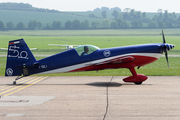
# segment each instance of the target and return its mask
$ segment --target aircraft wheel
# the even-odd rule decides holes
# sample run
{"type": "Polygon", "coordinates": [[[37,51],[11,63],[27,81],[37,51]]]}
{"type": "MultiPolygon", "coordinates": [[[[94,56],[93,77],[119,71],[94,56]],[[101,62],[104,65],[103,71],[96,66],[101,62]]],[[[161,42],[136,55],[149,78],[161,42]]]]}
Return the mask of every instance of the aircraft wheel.
{"type": "Polygon", "coordinates": [[[16,85],[16,81],[13,81],[13,85],[16,85]]]}
{"type": "Polygon", "coordinates": [[[133,82],[137,85],[141,85],[143,83],[141,82],[133,82]]]}

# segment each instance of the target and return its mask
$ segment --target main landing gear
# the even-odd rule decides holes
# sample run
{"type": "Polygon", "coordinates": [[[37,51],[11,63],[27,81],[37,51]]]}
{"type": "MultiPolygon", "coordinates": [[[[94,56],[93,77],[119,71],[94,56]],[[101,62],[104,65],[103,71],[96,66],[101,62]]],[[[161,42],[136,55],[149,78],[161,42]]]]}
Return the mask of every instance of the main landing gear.
{"type": "Polygon", "coordinates": [[[144,75],[138,74],[136,72],[134,68],[129,68],[129,69],[131,72],[133,76],[129,76],[129,77],[123,79],[124,82],[133,82],[137,85],[141,85],[143,81],[145,81],[148,77],[144,75]]]}

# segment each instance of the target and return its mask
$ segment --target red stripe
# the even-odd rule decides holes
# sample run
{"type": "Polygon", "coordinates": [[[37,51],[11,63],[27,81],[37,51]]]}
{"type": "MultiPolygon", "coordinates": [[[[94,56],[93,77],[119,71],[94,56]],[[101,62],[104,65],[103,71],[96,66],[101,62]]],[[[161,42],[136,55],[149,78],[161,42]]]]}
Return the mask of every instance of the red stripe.
{"type": "Polygon", "coordinates": [[[11,43],[8,44],[10,45],[15,44],[13,43],[15,42],[11,42],[11,43]]]}
{"type": "Polygon", "coordinates": [[[157,60],[157,58],[153,57],[143,56],[133,55],[134,59],[135,57],[134,61],[133,61],[129,63],[125,63],[113,64],[114,63],[110,64],[104,64],[92,66],[91,65],[89,66],[84,67],[70,71],[69,72],[85,71],[100,70],[105,69],[109,69],[124,68],[129,68],[139,66],[143,66],[147,64],[151,63],[157,60]]]}

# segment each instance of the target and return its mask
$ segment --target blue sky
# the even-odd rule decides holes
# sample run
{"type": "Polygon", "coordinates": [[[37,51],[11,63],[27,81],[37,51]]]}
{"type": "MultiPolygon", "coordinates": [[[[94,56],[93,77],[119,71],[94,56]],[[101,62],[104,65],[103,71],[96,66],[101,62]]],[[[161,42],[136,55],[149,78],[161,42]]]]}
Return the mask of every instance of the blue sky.
{"type": "Polygon", "coordinates": [[[28,3],[34,6],[34,7],[43,8],[54,9],[62,11],[85,11],[92,10],[98,7],[98,8],[105,7],[113,8],[114,7],[118,7],[122,9],[123,11],[125,8],[129,8],[137,10],[135,11],[150,12],[157,12],[158,9],[167,10],[168,10],[169,13],[172,12],[180,13],[180,6],[178,0],[40,0],[42,1],[38,0],[0,0],[0,3],[5,2],[16,2],[20,3],[20,2],[24,3],[28,3]]]}

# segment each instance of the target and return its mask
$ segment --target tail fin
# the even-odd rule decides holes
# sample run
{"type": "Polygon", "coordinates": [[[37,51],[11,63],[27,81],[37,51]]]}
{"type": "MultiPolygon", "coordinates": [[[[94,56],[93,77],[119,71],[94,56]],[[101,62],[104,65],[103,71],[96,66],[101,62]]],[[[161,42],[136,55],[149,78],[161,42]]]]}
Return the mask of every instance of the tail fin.
{"type": "Polygon", "coordinates": [[[23,74],[26,75],[28,75],[28,69],[25,69],[26,64],[31,65],[36,62],[36,60],[32,53],[23,39],[19,39],[17,40],[9,41],[9,45],[8,49],[7,60],[6,67],[5,76],[19,76],[23,74]]]}

